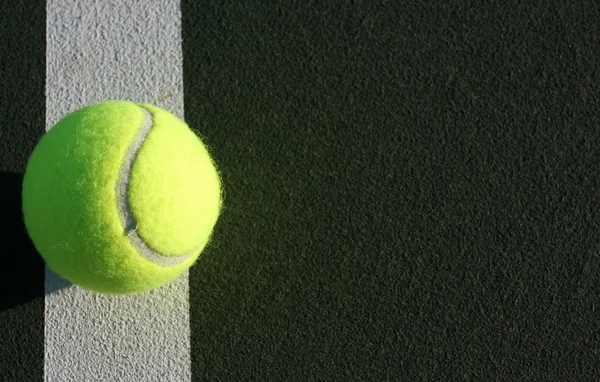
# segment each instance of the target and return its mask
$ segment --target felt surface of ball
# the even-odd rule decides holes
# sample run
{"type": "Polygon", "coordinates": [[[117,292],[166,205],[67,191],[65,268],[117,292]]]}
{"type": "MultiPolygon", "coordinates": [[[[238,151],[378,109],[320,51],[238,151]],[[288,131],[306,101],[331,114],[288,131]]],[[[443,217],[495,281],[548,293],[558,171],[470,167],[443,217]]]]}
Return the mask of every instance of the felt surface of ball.
{"type": "Polygon", "coordinates": [[[121,101],[107,101],[80,109],[66,116],[44,135],[31,154],[23,180],[23,215],[28,232],[36,248],[51,269],[60,276],[87,289],[105,293],[131,293],[155,288],[175,278],[194,263],[208,242],[222,206],[220,177],[206,147],[185,123],[172,114],[155,106],[121,101]]]}

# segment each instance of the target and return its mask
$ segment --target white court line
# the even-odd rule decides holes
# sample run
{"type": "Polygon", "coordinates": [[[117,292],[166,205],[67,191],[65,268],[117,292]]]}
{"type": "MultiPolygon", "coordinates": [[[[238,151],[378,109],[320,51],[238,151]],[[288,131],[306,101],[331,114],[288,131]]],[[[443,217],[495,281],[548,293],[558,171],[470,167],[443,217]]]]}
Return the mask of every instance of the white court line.
{"type": "MultiPolygon", "coordinates": [[[[163,107],[183,118],[183,95],[180,0],[47,0],[47,34],[46,125],[48,129],[68,113],[85,105],[109,99],[119,99],[149,102],[163,107]]],[[[172,381],[183,382],[191,380],[188,281],[187,273],[166,286],[151,292],[127,296],[105,296],[69,285],[47,269],[45,285],[45,380],[54,382],[87,381],[172,381]]]]}

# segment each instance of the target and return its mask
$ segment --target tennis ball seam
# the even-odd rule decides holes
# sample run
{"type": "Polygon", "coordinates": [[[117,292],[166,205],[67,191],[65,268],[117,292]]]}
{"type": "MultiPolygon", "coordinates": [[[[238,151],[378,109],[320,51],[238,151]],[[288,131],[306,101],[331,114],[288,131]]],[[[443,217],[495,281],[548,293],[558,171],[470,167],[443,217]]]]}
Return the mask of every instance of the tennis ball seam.
{"type": "Polygon", "coordinates": [[[117,206],[122,226],[125,234],[133,246],[141,256],[150,261],[162,266],[174,266],[183,263],[197,252],[197,251],[179,256],[166,256],[149,246],[140,235],[137,229],[137,223],[133,215],[128,197],[128,191],[133,164],[144,142],[154,126],[153,115],[149,110],[141,106],[137,105],[142,111],[144,115],[144,119],[135,138],[129,147],[120,170],[116,186],[117,206]]]}

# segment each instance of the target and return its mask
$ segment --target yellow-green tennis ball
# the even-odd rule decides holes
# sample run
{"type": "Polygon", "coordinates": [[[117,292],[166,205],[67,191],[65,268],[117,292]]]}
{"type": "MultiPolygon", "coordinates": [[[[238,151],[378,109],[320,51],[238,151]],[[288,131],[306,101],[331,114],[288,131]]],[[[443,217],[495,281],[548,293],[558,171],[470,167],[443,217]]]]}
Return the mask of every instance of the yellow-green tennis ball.
{"type": "Polygon", "coordinates": [[[59,122],[40,140],[29,160],[23,182],[23,210],[26,227],[36,248],[51,269],[64,278],[87,289],[107,293],[129,293],[152,289],[173,279],[191,266],[207,244],[221,208],[221,185],[218,173],[205,146],[186,124],[169,112],[153,106],[122,101],[110,101],[85,107],[70,114],[59,122]]]}

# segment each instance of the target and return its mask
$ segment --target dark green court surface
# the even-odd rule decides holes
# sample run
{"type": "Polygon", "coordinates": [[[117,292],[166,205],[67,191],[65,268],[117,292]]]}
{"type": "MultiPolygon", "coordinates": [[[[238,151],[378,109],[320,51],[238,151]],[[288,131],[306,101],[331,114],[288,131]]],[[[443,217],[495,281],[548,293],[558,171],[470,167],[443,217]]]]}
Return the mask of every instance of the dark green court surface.
{"type": "MultiPolygon", "coordinates": [[[[600,101],[599,5],[593,2],[500,2],[294,1],[274,3],[182,0],[185,118],[202,132],[223,175],[226,207],[215,231],[213,244],[189,274],[193,380],[548,381],[594,381],[600,378],[600,218],[600,101]]],[[[0,6],[0,148],[4,231],[0,312],[0,375],[11,381],[43,380],[43,266],[28,243],[17,218],[19,174],[44,127],[45,25],[44,6],[0,6]],[[5,280],[19,274],[14,284],[5,280]]]]}

